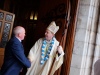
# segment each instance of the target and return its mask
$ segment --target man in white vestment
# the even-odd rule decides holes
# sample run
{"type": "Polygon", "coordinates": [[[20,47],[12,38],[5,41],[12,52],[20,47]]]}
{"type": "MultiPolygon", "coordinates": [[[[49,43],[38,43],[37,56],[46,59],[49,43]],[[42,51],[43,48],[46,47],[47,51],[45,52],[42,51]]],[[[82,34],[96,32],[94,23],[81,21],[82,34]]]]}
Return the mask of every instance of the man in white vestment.
{"type": "Polygon", "coordinates": [[[55,33],[59,30],[59,26],[56,26],[55,20],[54,22],[53,20],[47,28],[45,34],[45,38],[41,38],[37,41],[36,42],[32,48],[31,49],[29,53],[28,57],[31,62],[31,66],[32,67],[28,68],[26,75],[54,75],[55,71],[63,64],[63,58],[64,54],[63,50],[61,46],[59,46],[59,43],[54,36],[55,36],[55,33]]]}

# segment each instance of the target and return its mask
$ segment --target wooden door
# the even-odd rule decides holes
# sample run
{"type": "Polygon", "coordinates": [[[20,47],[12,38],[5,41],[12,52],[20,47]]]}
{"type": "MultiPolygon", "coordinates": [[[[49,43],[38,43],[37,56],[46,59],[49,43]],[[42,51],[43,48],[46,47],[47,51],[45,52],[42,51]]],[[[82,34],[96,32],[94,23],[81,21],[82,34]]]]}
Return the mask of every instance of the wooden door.
{"type": "Polygon", "coordinates": [[[12,31],[14,20],[15,15],[12,13],[6,11],[0,10],[0,68],[1,68],[3,61],[4,55],[4,51],[7,41],[10,39],[12,31]]]}

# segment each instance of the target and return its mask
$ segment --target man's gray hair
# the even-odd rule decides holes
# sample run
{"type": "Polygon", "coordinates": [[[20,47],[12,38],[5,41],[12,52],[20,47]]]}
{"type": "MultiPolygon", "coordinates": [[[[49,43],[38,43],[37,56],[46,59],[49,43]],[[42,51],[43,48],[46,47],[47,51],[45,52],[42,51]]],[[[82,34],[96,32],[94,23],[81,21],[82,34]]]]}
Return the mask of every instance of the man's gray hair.
{"type": "Polygon", "coordinates": [[[21,33],[24,28],[20,26],[18,26],[13,29],[13,34],[16,35],[20,33],[21,33]]]}

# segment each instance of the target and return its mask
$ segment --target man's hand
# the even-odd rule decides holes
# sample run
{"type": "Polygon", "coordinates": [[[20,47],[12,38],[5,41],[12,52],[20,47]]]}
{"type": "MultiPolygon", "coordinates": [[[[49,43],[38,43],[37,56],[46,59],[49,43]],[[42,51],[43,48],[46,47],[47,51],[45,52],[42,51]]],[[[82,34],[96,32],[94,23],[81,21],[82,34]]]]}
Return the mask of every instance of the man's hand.
{"type": "Polygon", "coordinates": [[[58,46],[57,49],[58,53],[61,54],[62,54],[63,50],[61,46],[58,46]]]}

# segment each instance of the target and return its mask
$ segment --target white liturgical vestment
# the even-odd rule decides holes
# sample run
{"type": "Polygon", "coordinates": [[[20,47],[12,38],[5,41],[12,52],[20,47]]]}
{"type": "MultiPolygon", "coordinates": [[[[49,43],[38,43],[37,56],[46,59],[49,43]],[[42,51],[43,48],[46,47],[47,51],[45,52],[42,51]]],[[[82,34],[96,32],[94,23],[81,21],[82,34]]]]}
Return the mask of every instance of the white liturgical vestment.
{"type": "Polygon", "coordinates": [[[63,53],[59,56],[58,57],[57,50],[58,45],[59,47],[59,43],[55,38],[54,40],[54,44],[49,55],[49,59],[46,61],[45,62],[42,66],[42,64],[40,64],[41,56],[41,48],[43,40],[43,38],[40,38],[31,49],[29,53],[28,57],[31,62],[31,66],[32,67],[28,68],[26,75],[53,75],[58,68],[63,64],[63,60],[64,52],[61,52],[63,53]],[[52,65],[52,69],[51,67],[52,65]]]}

